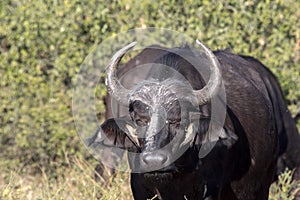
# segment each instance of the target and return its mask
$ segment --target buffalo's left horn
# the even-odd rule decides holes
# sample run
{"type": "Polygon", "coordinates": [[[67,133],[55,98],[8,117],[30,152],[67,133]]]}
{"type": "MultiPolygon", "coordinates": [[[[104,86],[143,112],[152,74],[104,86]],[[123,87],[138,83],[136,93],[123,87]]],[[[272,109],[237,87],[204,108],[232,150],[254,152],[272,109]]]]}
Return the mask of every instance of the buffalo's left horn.
{"type": "Polygon", "coordinates": [[[118,79],[118,77],[116,75],[117,66],[124,55],[138,43],[136,42],[132,42],[115,53],[111,59],[111,60],[106,69],[106,73],[107,75],[106,80],[105,82],[108,90],[115,99],[119,102],[121,102],[125,104],[128,104],[128,96],[130,91],[124,87],[122,85],[118,79]]]}
{"type": "Polygon", "coordinates": [[[219,87],[221,84],[221,79],[220,66],[219,62],[214,54],[204,45],[198,40],[195,41],[203,48],[205,53],[209,58],[211,60],[212,64],[210,67],[210,72],[211,70],[210,77],[210,78],[208,82],[202,89],[193,91],[194,94],[197,99],[198,105],[202,105],[207,103],[215,96],[218,91],[219,87]]]}

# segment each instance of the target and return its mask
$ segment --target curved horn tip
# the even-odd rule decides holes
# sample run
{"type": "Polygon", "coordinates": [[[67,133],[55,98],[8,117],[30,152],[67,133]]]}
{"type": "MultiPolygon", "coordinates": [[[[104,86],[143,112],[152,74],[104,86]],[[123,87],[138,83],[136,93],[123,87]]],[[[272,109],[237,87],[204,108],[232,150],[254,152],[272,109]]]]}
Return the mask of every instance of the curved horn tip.
{"type": "Polygon", "coordinates": [[[210,51],[208,47],[207,47],[201,42],[197,39],[196,38],[196,43],[200,45],[203,49],[207,51],[208,49],[210,51]]]}
{"type": "Polygon", "coordinates": [[[134,41],[128,45],[132,45],[135,46],[138,42],[137,41],[134,41]]]}
{"type": "Polygon", "coordinates": [[[196,43],[200,45],[204,45],[199,41],[201,40],[196,39],[196,43]]]}
{"type": "Polygon", "coordinates": [[[112,60],[115,62],[115,60],[118,60],[122,58],[126,52],[133,48],[137,43],[137,41],[136,41],[129,43],[129,44],[122,48],[118,51],[116,52],[118,53],[115,53],[112,60]]]}
{"type": "Polygon", "coordinates": [[[133,41],[135,42],[132,42],[125,47],[126,49],[130,49],[134,47],[137,43],[137,41],[133,41]]]}

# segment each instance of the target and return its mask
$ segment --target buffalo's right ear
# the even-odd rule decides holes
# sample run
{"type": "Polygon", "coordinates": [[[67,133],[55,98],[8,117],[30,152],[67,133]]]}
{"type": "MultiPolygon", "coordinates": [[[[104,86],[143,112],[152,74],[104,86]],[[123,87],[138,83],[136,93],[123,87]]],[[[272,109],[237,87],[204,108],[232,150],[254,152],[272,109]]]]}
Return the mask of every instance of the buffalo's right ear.
{"type": "Polygon", "coordinates": [[[212,121],[205,136],[202,141],[203,143],[210,142],[215,142],[219,141],[228,148],[229,148],[238,140],[238,136],[232,131],[226,128],[226,126],[223,126],[218,123],[219,122],[213,121],[212,121]]]}
{"type": "Polygon", "coordinates": [[[98,145],[102,145],[106,147],[115,147],[123,149],[127,149],[127,150],[139,148],[139,141],[136,135],[135,130],[136,130],[134,125],[130,119],[128,118],[113,118],[105,121],[96,131],[93,136],[87,139],[87,143],[89,147],[97,148],[98,145]]]}
{"type": "Polygon", "coordinates": [[[197,145],[201,144],[202,145],[213,143],[215,143],[219,141],[228,148],[229,148],[238,140],[238,136],[232,131],[225,126],[218,122],[219,121],[212,120],[209,118],[203,118],[200,120],[198,134],[198,139],[195,144],[197,145]]]}

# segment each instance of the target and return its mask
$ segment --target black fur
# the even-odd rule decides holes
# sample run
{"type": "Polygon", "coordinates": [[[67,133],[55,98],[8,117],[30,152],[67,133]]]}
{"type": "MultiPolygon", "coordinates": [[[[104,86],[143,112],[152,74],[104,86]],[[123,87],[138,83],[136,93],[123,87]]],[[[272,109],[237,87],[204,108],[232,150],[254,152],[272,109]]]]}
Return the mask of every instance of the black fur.
{"type": "MultiPolygon", "coordinates": [[[[210,104],[198,107],[187,101],[182,101],[181,97],[191,94],[189,88],[171,88],[177,82],[183,82],[187,80],[191,85],[193,89],[201,89],[205,84],[209,71],[205,58],[200,54],[195,54],[187,47],[167,50],[162,48],[152,48],[146,49],[126,64],[119,72],[119,76],[135,66],[134,64],[154,63],[171,67],[161,71],[161,68],[154,68],[144,72],[135,77],[136,82],[142,81],[146,77],[153,77],[144,84],[153,84],[157,81],[172,91],[164,96],[153,87],[143,88],[136,88],[129,106],[129,112],[119,110],[119,115],[130,115],[131,119],[117,119],[134,126],[139,134],[145,135],[151,119],[153,105],[157,105],[153,99],[159,102],[159,106],[166,111],[165,121],[158,133],[150,139],[146,137],[139,139],[139,146],[130,141],[125,132],[119,130],[114,120],[108,120],[102,126],[102,130],[113,141],[112,145],[142,153],[160,148],[166,145],[175,138],[184,138],[184,130],[192,123],[198,123],[199,125],[192,143],[183,155],[170,165],[160,170],[139,174],[131,173],[131,185],[134,198],[138,200],[150,199],[157,194],[157,199],[203,199],[207,197],[211,199],[267,200],[269,187],[272,182],[276,169],[276,161],[280,162],[282,166],[276,171],[280,172],[285,165],[292,168],[300,165],[299,151],[297,147],[300,143],[299,135],[288,111],[279,85],[273,74],[257,60],[251,57],[235,55],[227,51],[218,51],[214,52],[219,62],[226,94],[226,106],[227,112],[224,126],[210,118],[210,104]],[[213,144],[206,140],[209,124],[211,120],[214,125],[210,134],[219,139],[210,153],[205,158],[200,158],[198,154],[201,148],[205,148],[213,144]],[[198,113],[201,118],[195,122],[191,119],[189,113],[198,113]],[[219,137],[218,132],[220,127],[226,134],[225,138],[219,137]],[[198,72],[195,67],[203,68],[203,75],[198,72]],[[173,79],[169,80],[170,75],[174,74],[173,79]],[[295,143],[288,138],[294,138],[295,143]],[[147,145],[152,147],[147,149],[147,145]]],[[[124,86],[131,79],[125,76],[123,82],[124,86]]],[[[167,156],[172,156],[172,151],[166,152],[167,156]]]]}

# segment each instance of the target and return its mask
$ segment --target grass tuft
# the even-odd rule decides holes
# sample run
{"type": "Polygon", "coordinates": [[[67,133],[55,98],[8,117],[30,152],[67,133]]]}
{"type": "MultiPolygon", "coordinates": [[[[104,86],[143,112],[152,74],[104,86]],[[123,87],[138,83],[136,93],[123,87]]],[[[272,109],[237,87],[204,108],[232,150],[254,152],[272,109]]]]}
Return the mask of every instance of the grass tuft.
{"type": "Polygon", "coordinates": [[[294,200],[297,192],[300,192],[300,181],[293,181],[292,178],[292,174],[293,172],[289,170],[286,170],[285,172],[280,175],[277,182],[272,184],[270,188],[269,199],[270,200],[283,200],[287,199],[290,200],[294,200]]]}

